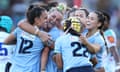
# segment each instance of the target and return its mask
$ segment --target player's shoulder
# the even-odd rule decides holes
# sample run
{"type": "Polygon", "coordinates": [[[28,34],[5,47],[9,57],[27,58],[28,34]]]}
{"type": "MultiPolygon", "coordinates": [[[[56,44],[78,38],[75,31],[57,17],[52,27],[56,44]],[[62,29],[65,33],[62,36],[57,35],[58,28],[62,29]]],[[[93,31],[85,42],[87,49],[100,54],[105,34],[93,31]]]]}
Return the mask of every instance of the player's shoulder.
{"type": "Polygon", "coordinates": [[[14,31],[12,32],[18,32],[25,31],[20,28],[21,27],[16,27],[14,31]]]}
{"type": "Polygon", "coordinates": [[[110,29],[107,30],[103,33],[107,36],[115,35],[115,34],[114,30],[110,29]]]}
{"type": "Polygon", "coordinates": [[[65,35],[62,35],[55,40],[58,40],[56,41],[61,40],[65,38],[65,35]]]}
{"type": "Polygon", "coordinates": [[[68,36],[70,35],[68,34],[64,34],[66,35],[62,35],[57,38],[56,41],[62,41],[67,40],[68,36]]]}
{"type": "Polygon", "coordinates": [[[105,32],[105,36],[108,42],[112,44],[115,43],[116,43],[116,36],[115,32],[111,29],[110,29],[105,32]]]}

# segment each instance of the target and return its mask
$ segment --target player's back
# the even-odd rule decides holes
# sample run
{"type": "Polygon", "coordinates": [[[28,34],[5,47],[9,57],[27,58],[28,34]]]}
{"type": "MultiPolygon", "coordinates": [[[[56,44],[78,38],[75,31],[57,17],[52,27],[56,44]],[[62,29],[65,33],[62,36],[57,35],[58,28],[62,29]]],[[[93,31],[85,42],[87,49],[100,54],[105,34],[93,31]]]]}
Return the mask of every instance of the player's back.
{"type": "Polygon", "coordinates": [[[79,37],[71,35],[72,34],[69,34],[62,36],[56,40],[55,52],[57,53],[61,53],[62,55],[64,65],[65,66],[63,67],[65,72],[67,70],[74,67],[87,66],[91,66],[91,61],[90,63],[89,59],[91,55],[88,51],[86,47],[80,43],[79,37]]]}
{"type": "Polygon", "coordinates": [[[30,34],[24,31],[19,28],[18,28],[13,32],[17,39],[17,45],[14,53],[12,59],[13,63],[14,63],[12,67],[11,72],[38,72],[40,67],[39,68],[40,60],[40,54],[42,53],[40,53],[43,47],[43,44],[41,40],[36,36],[30,34]]]}

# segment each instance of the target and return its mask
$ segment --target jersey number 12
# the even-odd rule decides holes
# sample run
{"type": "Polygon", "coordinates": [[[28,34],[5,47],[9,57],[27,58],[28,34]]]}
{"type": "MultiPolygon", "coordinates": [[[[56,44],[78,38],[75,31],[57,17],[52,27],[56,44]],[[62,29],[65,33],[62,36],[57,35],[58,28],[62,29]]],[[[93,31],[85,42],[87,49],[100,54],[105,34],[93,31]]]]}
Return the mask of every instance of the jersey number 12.
{"type": "Polygon", "coordinates": [[[26,54],[31,53],[31,52],[27,50],[31,48],[32,48],[33,44],[33,42],[29,40],[25,40],[22,36],[21,38],[21,42],[20,46],[19,53],[26,54]]]}

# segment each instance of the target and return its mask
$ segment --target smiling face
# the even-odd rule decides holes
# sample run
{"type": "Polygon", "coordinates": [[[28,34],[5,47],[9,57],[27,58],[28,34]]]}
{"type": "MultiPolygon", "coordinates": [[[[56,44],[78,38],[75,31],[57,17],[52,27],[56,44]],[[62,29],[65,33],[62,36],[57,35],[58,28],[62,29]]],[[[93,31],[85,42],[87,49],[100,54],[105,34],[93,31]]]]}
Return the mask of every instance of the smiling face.
{"type": "Polygon", "coordinates": [[[36,23],[38,27],[41,27],[44,23],[45,25],[45,23],[47,20],[47,11],[46,10],[42,12],[41,16],[36,18],[36,23]]]}
{"type": "Polygon", "coordinates": [[[27,20],[31,25],[34,25],[40,27],[46,22],[47,18],[47,11],[43,8],[38,6],[36,7],[32,6],[31,8],[27,10],[26,14],[27,20]]]}
{"type": "Polygon", "coordinates": [[[97,29],[98,29],[99,26],[100,28],[101,24],[98,20],[98,15],[94,12],[92,12],[88,15],[87,22],[85,25],[85,26],[88,30],[97,29]]]}
{"type": "Polygon", "coordinates": [[[59,26],[61,24],[62,18],[62,14],[61,13],[57,11],[54,11],[50,13],[48,17],[49,21],[50,22],[56,25],[57,26],[59,26]]]}

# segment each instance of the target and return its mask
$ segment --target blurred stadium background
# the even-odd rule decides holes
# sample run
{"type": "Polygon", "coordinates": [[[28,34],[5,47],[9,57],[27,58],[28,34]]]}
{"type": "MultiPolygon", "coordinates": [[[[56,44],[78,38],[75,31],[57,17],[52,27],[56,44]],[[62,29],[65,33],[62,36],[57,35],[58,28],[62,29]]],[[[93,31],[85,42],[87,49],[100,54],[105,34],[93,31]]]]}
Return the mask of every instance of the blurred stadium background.
{"type": "Polygon", "coordinates": [[[37,2],[37,1],[41,2],[41,4],[47,5],[49,7],[56,6],[57,4],[62,2],[63,3],[67,4],[67,6],[72,7],[70,8],[78,6],[79,7],[81,6],[89,9],[90,11],[95,9],[104,10],[108,12],[111,16],[111,24],[110,26],[115,32],[116,33],[118,42],[117,43],[117,47],[119,51],[120,54],[120,31],[119,33],[120,27],[120,3],[119,5],[120,1],[120,0],[0,0],[0,15],[7,15],[11,17],[12,17],[14,23],[14,27],[18,26],[17,25],[17,22],[23,18],[25,17],[25,12],[29,4],[34,3],[32,2],[37,2]]]}

